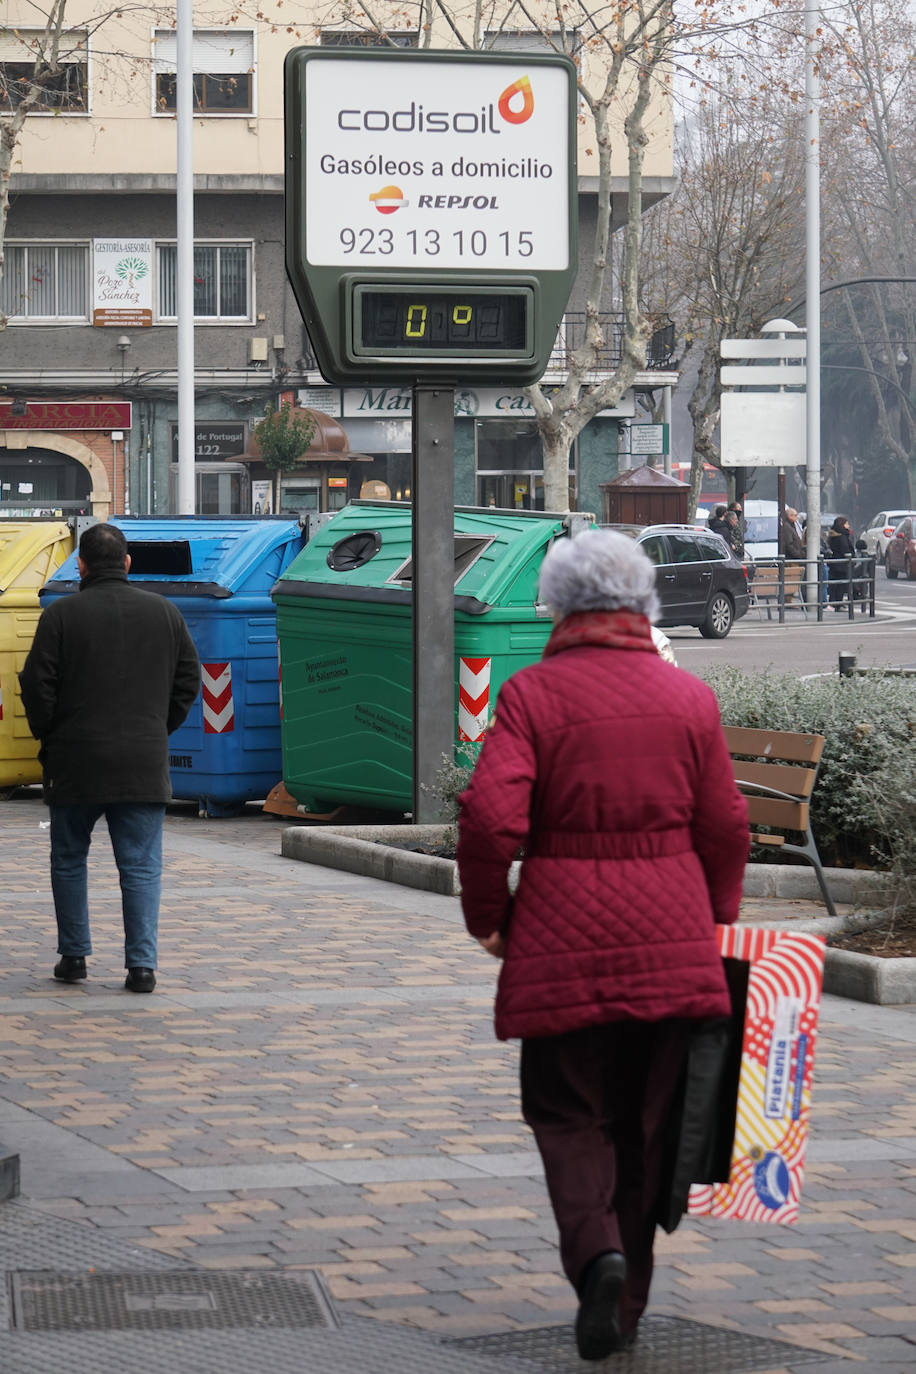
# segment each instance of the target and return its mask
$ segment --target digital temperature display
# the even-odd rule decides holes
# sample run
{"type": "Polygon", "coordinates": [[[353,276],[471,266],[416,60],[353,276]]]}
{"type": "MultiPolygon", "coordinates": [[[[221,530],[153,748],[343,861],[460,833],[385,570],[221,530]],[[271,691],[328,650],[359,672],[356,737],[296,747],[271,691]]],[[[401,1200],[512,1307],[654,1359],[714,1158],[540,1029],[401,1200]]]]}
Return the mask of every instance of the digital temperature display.
{"type": "Polygon", "coordinates": [[[359,285],[354,288],[354,321],[357,353],[388,356],[451,357],[523,357],[531,353],[531,313],[533,294],[530,288],[416,288],[400,285],[359,285]]]}

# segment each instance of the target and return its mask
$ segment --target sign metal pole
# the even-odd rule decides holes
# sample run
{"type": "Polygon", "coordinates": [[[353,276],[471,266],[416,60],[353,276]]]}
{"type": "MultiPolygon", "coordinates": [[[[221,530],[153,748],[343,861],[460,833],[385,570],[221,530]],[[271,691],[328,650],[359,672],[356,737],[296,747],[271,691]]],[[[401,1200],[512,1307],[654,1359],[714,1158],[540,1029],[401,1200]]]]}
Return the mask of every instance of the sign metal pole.
{"type": "Polygon", "coordinates": [[[437,792],[437,776],[444,763],[453,759],[455,722],[454,607],[454,388],[433,384],[417,384],[413,390],[412,431],[413,703],[413,823],[429,823],[444,820],[444,802],[437,792]]]}

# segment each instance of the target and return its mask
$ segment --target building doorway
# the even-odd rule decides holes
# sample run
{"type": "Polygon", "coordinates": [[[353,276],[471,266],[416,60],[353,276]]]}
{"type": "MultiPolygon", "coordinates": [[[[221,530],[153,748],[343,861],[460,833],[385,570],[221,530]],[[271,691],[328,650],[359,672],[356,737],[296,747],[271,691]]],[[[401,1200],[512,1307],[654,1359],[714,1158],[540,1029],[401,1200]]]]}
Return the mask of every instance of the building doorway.
{"type": "Polygon", "coordinates": [[[0,515],[26,517],[43,515],[53,517],[63,514],[90,514],[92,479],[86,467],[67,455],[43,448],[27,447],[19,450],[0,449],[0,515]]]}

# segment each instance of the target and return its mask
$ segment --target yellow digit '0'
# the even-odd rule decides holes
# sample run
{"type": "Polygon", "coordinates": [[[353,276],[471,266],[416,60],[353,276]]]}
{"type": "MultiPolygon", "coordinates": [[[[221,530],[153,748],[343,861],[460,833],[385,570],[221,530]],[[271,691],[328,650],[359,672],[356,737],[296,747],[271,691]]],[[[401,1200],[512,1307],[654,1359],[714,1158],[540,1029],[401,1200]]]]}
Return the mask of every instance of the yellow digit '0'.
{"type": "Polygon", "coordinates": [[[457,305],[453,307],[452,316],[453,323],[457,325],[468,325],[471,320],[473,311],[471,305],[457,305]]]}
{"type": "Polygon", "coordinates": [[[421,338],[425,335],[428,306],[421,304],[412,304],[408,306],[405,336],[411,338],[421,338]]]}

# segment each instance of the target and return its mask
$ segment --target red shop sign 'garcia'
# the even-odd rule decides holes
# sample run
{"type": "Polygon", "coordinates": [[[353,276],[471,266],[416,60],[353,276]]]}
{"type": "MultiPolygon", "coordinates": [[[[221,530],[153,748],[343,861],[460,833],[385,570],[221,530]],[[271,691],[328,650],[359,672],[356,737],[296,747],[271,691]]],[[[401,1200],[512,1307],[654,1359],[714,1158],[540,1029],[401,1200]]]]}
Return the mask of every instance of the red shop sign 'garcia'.
{"type": "Polygon", "coordinates": [[[25,415],[12,415],[12,402],[0,402],[0,428],[40,430],[125,430],[131,427],[131,402],[57,402],[33,401],[26,404],[25,415]]]}

